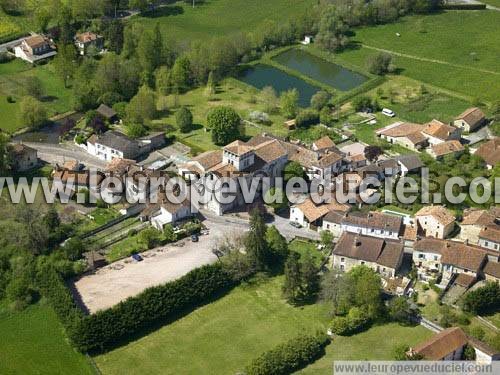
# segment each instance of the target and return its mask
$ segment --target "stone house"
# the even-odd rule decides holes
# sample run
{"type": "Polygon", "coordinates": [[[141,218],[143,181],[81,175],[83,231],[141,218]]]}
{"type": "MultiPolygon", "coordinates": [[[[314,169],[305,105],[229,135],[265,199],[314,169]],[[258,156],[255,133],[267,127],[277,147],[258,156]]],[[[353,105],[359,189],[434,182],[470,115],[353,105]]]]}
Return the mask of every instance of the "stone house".
{"type": "Polygon", "coordinates": [[[443,159],[447,155],[452,155],[457,158],[463,153],[465,149],[463,145],[459,141],[455,140],[450,140],[434,145],[427,149],[427,151],[434,159],[439,160],[443,159]]]}
{"type": "Polygon", "coordinates": [[[354,212],[345,214],[341,222],[341,231],[388,239],[398,240],[403,228],[403,220],[401,216],[390,215],[375,211],[371,211],[367,213],[354,212]]]}
{"type": "Polygon", "coordinates": [[[344,213],[350,211],[350,206],[346,204],[340,204],[333,199],[329,202],[316,204],[309,196],[302,203],[294,205],[290,209],[290,221],[298,223],[304,227],[315,230],[324,227],[323,222],[323,218],[329,213],[333,211],[344,213]]]}
{"type": "Polygon", "coordinates": [[[34,63],[57,55],[56,47],[52,41],[48,38],[42,35],[35,34],[22,40],[20,44],[14,47],[14,53],[16,57],[26,61],[33,64],[34,63]]]}
{"type": "Polygon", "coordinates": [[[416,213],[415,217],[420,230],[425,236],[443,239],[447,237],[453,230],[455,226],[455,216],[449,210],[442,206],[425,206],[416,213]]]}
{"type": "Polygon", "coordinates": [[[23,144],[13,144],[8,146],[9,153],[11,165],[11,169],[16,172],[24,172],[34,168],[38,166],[38,157],[37,150],[23,144]]]}
{"type": "Polygon", "coordinates": [[[89,31],[85,32],[76,34],[75,39],[75,45],[79,53],[79,54],[83,56],[87,54],[89,48],[95,48],[96,52],[101,52],[104,48],[104,37],[92,32],[89,31]]]}
{"type": "Polygon", "coordinates": [[[404,244],[400,241],[391,241],[369,236],[365,236],[348,232],[344,232],[339,239],[333,251],[333,267],[347,272],[355,266],[364,265],[371,268],[385,277],[390,278],[394,278],[401,265],[404,251],[404,244]]]}
{"type": "Polygon", "coordinates": [[[438,120],[434,119],[432,121],[424,125],[422,132],[428,141],[431,146],[447,141],[454,140],[460,140],[461,136],[461,130],[456,127],[448,125],[438,120]]]}
{"type": "Polygon", "coordinates": [[[154,204],[150,204],[146,209],[141,212],[140,217],[142,221],[148,220],[155,229],[162,231],[167,224],[173,224],[185,220],[193,215],[193,211],[191,207],[190,201],[186,199],[181,202],[170,202],[164,193],[159,193],[158,201],[154,204]]]}
{"type": "Polygon", "coordinates": [[[482,229],[478,236],[479,240],[479,246],[486,249],[491,250],[500,255],[500,226],[496,224],[492,225],[488,225],[482,229]]]}
{"type": "Polygon", "coordinates": [[[424,125],[413,123],[401,122],[397,122],[380,129],[375,132],[377,136],[378,136],[392,144],[398,144],[411,150],[418,151],[424,148],[428,145],[428,140],[422,133],[425,127],[424,125]]]}
{"type": "Polygon", "coordinates": [[[488,260],[483,270],[484,276],[487,281],[498,282],[500,282],[500,264],[498,261],[494,261],[488,260]]]}
{"type": "Polygon", "coordinates": [[[479,146],[479,147],[474,154],[482,158],[485,162],[488,169],[494,168],[496,164],[500,162],[500,137],[496,137],[488,141],[479,146]]]}
{"type": "Polygon", "coordinates": [[[483,112],[478,107],[474,107],[466,110],[458,116],[457,116],[453,122],[454,126],[461,129],[465,132],[472,132],[476,130],[481,126],[487,122],[486,118],[483,112]]]}
{"type": "Polygon", "coordinates": [[[497,216],[500,216],[500,210],[492,208],[491,210],[481,210],[472,208],[464,210],[463,217],[462,221],[459,223],[460,229],[460,234],[459,236],[460,240],[464,242],[467,241],[472,244],[479,244],[479,235],[485,227],[495,225],[497,216]]]}
{"type": "Polygon", "coordinates": [[[458,327],[452,327],[443,330],[426,341],[416,346],[412,349],[410,349],[410,353],[418,354],[423,356],[425,360],[435,361],[448,360],[446,361],[460,360],[462,359],[463,351],[468,342],[468,337],[462,329],[458,327]]]}

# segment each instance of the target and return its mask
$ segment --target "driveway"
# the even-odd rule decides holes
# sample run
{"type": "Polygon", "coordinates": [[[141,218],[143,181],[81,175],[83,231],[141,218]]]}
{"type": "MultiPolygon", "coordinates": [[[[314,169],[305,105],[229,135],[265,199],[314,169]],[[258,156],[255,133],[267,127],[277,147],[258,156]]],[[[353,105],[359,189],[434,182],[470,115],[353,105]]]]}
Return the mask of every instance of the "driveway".
{"type": "Polygon", "coordinates": [[[132,262],[129,258],[109,265],[99,270],[94,274],[82,277],[73,284],[77,297],[92,314],[99,310],[108,308],[129,297],[137,295],[147,288],[165,283],[179,278],[196,268],[216,262],[217,258],[212,252],[212,248],[220,238],[227,235],[240,234],[248,229],[248,225],[234,223],[230,225],[208,221],[204,223],[209,230],[209,234],[201,236],[199,242],[194,243],[187,239],[183,240],[184,246],[180,247],[172,244],[142,253],[144,260],[140,262],[132,262]]]}
{"type": "Polygon", "coordinates": [[[68,160],[76,160],[89,167],[100,169],[104,169],[107,164],[106,162],[90,155],[84,149],[72,144],[47,144],[43,143],[23,142],[28,146],[37,149],[39,159],[51,164],[62,164],[68,160]]]}

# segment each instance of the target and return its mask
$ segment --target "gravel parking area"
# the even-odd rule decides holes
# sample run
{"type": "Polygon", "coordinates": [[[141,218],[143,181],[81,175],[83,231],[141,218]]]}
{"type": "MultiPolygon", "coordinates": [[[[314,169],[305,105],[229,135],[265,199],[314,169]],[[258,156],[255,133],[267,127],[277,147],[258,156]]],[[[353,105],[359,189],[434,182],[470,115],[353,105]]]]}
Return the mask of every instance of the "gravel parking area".
{"type": "Polygon", "coordinates": [[[226,235],[239,234],[248,229],[248,225],[243,224],[218,222],[206,221],[205,225],[209,230],[209,234],[200,236],[199,242],[194,243],[187,239],[179,242],[185,245],[179,247],[179,243],[147,251],[141,254],[144,260],[140,262],[134,262],[129,258],[112,264],[100,269],[94,274],[83,277],[75,281],[74,286],[75,292],[85,307],[91,313],[108,308],[127,298],[138,294],[148,287],[162,284],[179,278],[194,269],[207,264],[213,263],[218,260],[211,250],[218,240],[226,235]]]}

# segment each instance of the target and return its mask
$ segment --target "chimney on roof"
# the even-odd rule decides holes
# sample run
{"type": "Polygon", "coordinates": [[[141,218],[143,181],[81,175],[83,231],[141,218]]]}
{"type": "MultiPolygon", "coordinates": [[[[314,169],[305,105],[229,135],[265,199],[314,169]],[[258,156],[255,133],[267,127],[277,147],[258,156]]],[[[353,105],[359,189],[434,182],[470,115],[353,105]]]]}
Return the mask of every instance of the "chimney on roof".
{"type": "Polygon", "coordinates": [[[467,245],[469,244],[469,240],[467,237],[464,242],[466,246],[467,245]]]}
{"type": "Polygon", "coordinates": [[[447,240],[446,242],[446,247],[449,248],[451,247],[451,245],[447,240]]]}

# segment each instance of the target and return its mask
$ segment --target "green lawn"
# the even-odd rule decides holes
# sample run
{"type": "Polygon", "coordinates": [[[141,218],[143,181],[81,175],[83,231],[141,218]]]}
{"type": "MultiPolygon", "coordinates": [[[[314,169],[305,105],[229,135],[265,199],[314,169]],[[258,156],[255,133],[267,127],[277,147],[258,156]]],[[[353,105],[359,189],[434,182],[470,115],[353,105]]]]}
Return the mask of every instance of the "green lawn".
{"type": "MultiPolygon", "coordinates": [[[[194,374],[198,373],[213,374],[234,374],[260,353],[271,348],[301,332],[325,331],[329,321],[328,306],[319,304],[297,308],[289,305],[281,298],[282,276],[250,285],[240,286],[227,295],[211,304],[201,308],[181,319],[125,346],[95,358],[97,365],[104,374],[119,374],[125,371],[130,374],[194,374]]],[[[326,349],[326,356],[304,370],[305,373],[331,374],[332,361],[336,359],[391,359],[394,346],[401,343],[413,345],[431,336],[431,332],[421,327],[402,327],[396,324],[388,324],[351,337],[336,338],[326,349]]]]}
{"type": "Polygon", "coordinates": [[[147,27],[154,27],[158,22],[165,36],[171,38],[175,43],[186,44],[194,40],[209,40],[214,37],[225,36],[243,31],[252,32],[268,20],[281,21],[288,20],[291,16],[298,15],[315,4],[316,0],[303,0],[299,1],[289,0],[255,0],[251,1],[245,0],[205,0],[193,9],[191,4],[180,2],[168,7],[157,9],[156,14],[146,17],[142,16],[134,18],[134,21],[139,22],[147,27]]]}
{"type": "Polygon", "coordinates": [[[324,258],[323,254],[317,247],[317,243],[313,242],[309,242],[298,240],[293,240],[289,245],[289,250],[294,251],[298,253],[303,257],[307,255],[310,255],[318,266],[320,265],[324,258]]]}
{"type": "Polygon", "coordinates": [[[0,330],[1,334],[0,345],[0,374],[73,374],[93,374],[94,372],[86,358],[81,354],[77,353],[69,344],[63,332],[63,328],[52,309],[41,302],[21,312],[12,312],[6,308],[4,304],[0,304],[0,330]]]}
{"type": "Polygon", "coordinates": [[[289,305],[282,299],[281,290],[283,278],[279,277],[252,285],[240,286],[224,297],[213,303],[198,309],[185,317],[125,346],[95,358],[98,366],[104,374],[119,374],[125,371],[129,374],[233,374],[242,368],[258,354],[292,337],[300,332],[314,333],[317,329],[324,331],[329,321],[326,305],[314,305],[297,308],[289,305]]]}
{"type": "MultiPolygon", "coordinates": [[[[496,58],[500,53],[500,11],[448,11],[433,15],[405,17],[395,23],[358,29],[353,40],[367,46],[389,50],[394,52],[417,57],[415,58],[396,56],[395,62],[403,75],[459,93],[469,98],[476,97],[489,101],[495,100],[500,95],[500,61],[496,58]],[[441,64],[436,62],[421,61],[416,58],[423,58],[431,60],[439,60],[452,65],[441,64]],[[487,73],[482,70],[492,71],[498,74],[487,73]],[[401,37],[397,37],[395,33],[400,33],[401,37]],[[465,28],[468,32],[464,33],[465,28]]],[[[351,49],[337,55],[339,62],[345,61],[361,68],[365,66],[366,57],[377,53],[377,51],[364,47],[351,49]]]]}
{"type": "Polygon", "coordinates": [[[486,4],[494,6],[500,8],[500,0],[481,0],[482,3],[486,3],[486,4]]]}
{"type": "Polygon", "coordinates": [[[46,108],[49,116],[53,116],[57,114],[69,111],[72,107],[72,93],[71,89],[65,88],[63,82],[55,75],[52,64],[48,64],[40,66],[34,67],[18,59],[0,65],[0,113],[2,113],[2,121],[0,124],[0,129],[5,131],[12,132],[23,127],[23,125],[19,120],[19,103],[24,94],[25,89],[24,87],[26,77],[36,75],[42,82],[45,97],[42,101],[46,108]],[[11,96],[15,99],[15,103],[7,103],[7,96],[11,96]]]}
{"type": "MultiPolygon", "coordinates": [[[[243,119],[247,119],[250,112],[254,110],[263,110],[264,104],[258,100],[258,91],[248,86],[233,78],[229,78],[221,82],[217,89],[217,93],[210,98],[205,95],[205,88],[198,88],[177,96],[177,100],[174,96],[170,96],[165,99],[167,107],[171,110],[160,119],[153,121],[153,127],[158,130],[166,130],[171,134],[175,134],[178,140],[193,148],[193,151],[200,152],[218,148],[211,140],[210,134],[205,131],[206,120],[207,115],[211,108],[218,106],[229,106],[235,109],[243,119]],[[175,113],[181,106],[186,106],[192,111],[194,119],[194,125],[193,130],[188,133],[182,133],[178,131],[175,120],[175,113]]],[[[287,129],[283,126],[284,117],[279,114],[269,116],[273,124],[267,125],[258,125],[258,127],[246,124],[242,130],[247,138],[266,131],[274,134],[283,136],[287,134],[287,129]]]]}
{"type": "Polygon", "coordinates": [[[421,326],[409,327],[402,326],[396,323],[387,324],[373,327],[366,331],[350,337],[336,337],[329,346],[326,347],[326,355],[300,372],[302,374],[320,374],[324,375],[331,374],[333,361],[338,360],[394,360],[393,351],[396,346],[403,344],[413,346],[431,337],[434,333],[421,326]]]}

